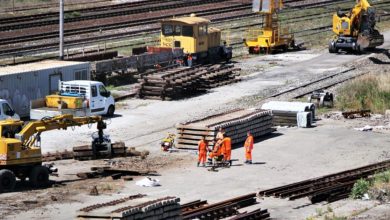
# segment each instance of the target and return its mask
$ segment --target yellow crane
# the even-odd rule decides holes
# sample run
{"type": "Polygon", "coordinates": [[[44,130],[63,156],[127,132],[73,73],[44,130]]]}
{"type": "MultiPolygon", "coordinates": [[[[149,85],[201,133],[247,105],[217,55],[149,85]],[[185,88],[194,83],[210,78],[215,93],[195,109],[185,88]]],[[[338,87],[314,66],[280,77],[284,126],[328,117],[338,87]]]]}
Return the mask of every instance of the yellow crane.
{"type": "Polygon", "coordinates": [[[110,140],[104,138],[103,131],[107,126],[100,116],[82,117],[74,117],[71,115],[63,115],[50,118],[44,118],[40,120],[27,123],[23,126],[24,122],[19,120],[8,120],[0,121],[0,192],[11,191],[15,188],[16,177],[22,180],[28,179],[32,186],[37,187],[47,186],[49,182],[49,175],[52,170],[48,167],[42,165],[42,154],[40,146],[40,136],[42,132],[58,129],[67,129],[68,127],[79,126],[87,124],[97,123],[98,135],[95,139],[92,144],[94,152],[99,151],[98,147],[104,146],[108,148],[111,146],[110,140]]]}
{"type": "Polygon", "coordinates": [[[249,30],[244,40],[244,45],[249,48],[249,53],[253,54],[264,53],[271,53],[276,50],[280,50],[287,51],[289,47],[295,47],[294,36],[289,33],[288,29],[282,28],[282,27],[278,19],[278,11],[282,9],[283,5],[283,0],[253,0],[253,12],[258,13],[263,16],[263,27],[249,30]]]}
{"type": "Polygon", "coordinates": [[[339,11],[333,15],[333,27],[332,29],[335,34],[334,38],[330,41],[329,46],[329,53],[336,53],[340,50],[346,50],[358,52],[362,52],[367,49],[371,49],[381,45],[384,43],[384,39],[383,35],[379,33],[379,31],[375,29],[376,22],[375,17],[375,9],[371,6],[367,0],[357,0],[355,5],[349,12],[345,13],[339,11]]]}

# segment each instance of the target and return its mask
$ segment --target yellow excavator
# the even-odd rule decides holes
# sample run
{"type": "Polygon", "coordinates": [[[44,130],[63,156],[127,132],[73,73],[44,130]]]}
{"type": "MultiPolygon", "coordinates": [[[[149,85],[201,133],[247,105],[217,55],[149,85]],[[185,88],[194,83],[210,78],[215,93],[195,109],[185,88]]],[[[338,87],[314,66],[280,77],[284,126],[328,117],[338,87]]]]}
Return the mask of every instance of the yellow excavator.
{"type": "Polygon", "coordinates": [[[49,174],[56,171],[53,167],[42,165],[42,154],[40,146],[41,140],[40,136],[42,132],[58,129],[66,129],[69,127],[79,126],[83,125],[97,123],[98,134],[94,139],[92,143],[92,152],[96,155],[102,151],[111,151],[111,142],[102,132],[106,128],[106,124],[100,116],[82,117],[74,117],[71,115],[61,115],[54,117],[46,118],[36,121],[32,121],[26,124],[22,121],[18,120],[8,120],[0,121],[0,192],[8,192],[14,189],[16,182],[16,177],[23,181],[28,177],[30,184],[34,187],[42,187],[49,184],[49,174]]]}
{"type": "Polygon", "coordinates": [[[249,50],[249,54],[270,53],[276,50],[281,50],[286,51],[290,48],[299,48],[295,45],[294,36],[290,34],[288,29],[282,27],[278,19],[278,11],[282,9],[283,5],[283,0],[253,0],[253,12],[263,15],[263,27],[261,28],[250,29],[247,33],[244,40],[244,44],[249,50]]]}
{"type": "Polygon", "coordinates": [[[371,6],[367,0],[357,0],[355,6],[349,12],[345,13],[339,10],[338,12],[333,15],[333,31],[335,34],[334,38],[329,42],[329,53],[336,53],[340,50],[351,51],[359,53],[365,50],[374,48],[383,44],[384,43],[384,39],[383,35],[379,33],[379,31],[375,29],[376,22],[375,15],[376,14],[375,9],[371,6]]]}

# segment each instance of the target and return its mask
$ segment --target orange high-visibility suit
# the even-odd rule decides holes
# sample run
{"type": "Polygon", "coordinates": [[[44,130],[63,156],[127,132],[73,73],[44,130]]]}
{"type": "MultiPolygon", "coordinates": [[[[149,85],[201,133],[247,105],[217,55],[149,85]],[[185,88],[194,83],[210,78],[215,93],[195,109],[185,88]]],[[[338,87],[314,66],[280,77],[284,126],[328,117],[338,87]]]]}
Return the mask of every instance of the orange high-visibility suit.
{"type": "Polygon", "coordinates": [[[206,162],[207,152],[208,145],[207,141],[203,140],[201,140],[200,142],[199,140],[198,147],[198,163],[204,163],[206,162]]]}
{"type": "Polygon", "coordinates": [[[249,135],[246,140],[244,145],[245,151],[246,160],[251,161],[252,159],[252,152],[253,148],[254,140],[252,135],[249,135]]]}
{"type": "Polygon", "coordinates": [[[217,157],[222,154],[222,140],[218,140],[215,144],[215,145],[212,151],[209,155],[209,159],[210,157],[211,159],[215,157],[217,157]]]}
{"type": "Polygon", "coordinates": [[[224,158],[226,161],[230,161],[231,159],[231,139],[230,137],[226,137],[223,139],[224,151],[224,158]]]}

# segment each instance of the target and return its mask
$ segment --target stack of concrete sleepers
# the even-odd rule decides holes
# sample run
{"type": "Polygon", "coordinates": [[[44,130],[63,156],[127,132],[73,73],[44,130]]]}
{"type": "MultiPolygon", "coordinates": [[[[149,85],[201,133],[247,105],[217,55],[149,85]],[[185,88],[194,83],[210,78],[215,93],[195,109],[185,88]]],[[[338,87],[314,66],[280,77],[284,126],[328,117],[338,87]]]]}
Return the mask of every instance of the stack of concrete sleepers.
{"type": "Polygon", "coordinates": [[[253,109],[240,109],[221,114],[215,115],[199,120],[185,123],[181,123],[176,125],[177,132],[176,147],[181,148],[197,149],[197,145],[202,136],[206,136],[206,138],[209,142],[209,147],[212,147],[215,143],[215,137],[218,132],[219,128],[225,128],[225,136],[231,137],[233,144],[244,142],[246,138],[246,134],[249,130],[255,138],[273,132],[272,125],[272,118],[271,111],[267,110],[253,109]]]}
{"type": "Polygon", "coordinates": [[[97,204],[83,208],[78,211],[78,219],[107,219],[130,220],[140,219],[147,220],[177,220],[181,219],[181,207],[179,203],[181,199],[174,197],[166,197],[152,200],[144,197],[144,195],[136,195],[127,197],[116,200],[111,201],[104,203],[97,204]]]}
{"type": "Polygon", "coordinates": [[[293,126],[306,127],[310,127],[315,119],[315,106],[313,103],[293,102],[274,101],[270,101],[262,105],[261,109],[268,110],[272,110],[273,117],[273,121],[274,125],[279,126],[293,126]]]}

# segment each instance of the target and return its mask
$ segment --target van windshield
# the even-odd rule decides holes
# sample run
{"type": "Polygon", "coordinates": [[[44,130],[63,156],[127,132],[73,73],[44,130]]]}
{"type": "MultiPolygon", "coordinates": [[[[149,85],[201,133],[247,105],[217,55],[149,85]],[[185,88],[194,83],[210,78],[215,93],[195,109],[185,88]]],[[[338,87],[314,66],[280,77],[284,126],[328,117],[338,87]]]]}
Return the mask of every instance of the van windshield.
{"type": "Polygon", "coordinates": [[[2,106],[2,110],[3,108],[4,115],[13,116],[13,111],[11,107],[6,103],[3,103],[2,106]]]}
{"type": "Polygon", "coordinates": [[[99,91],[100,95],[105,97],[105,95],[106,97],[108,93],[107,92],[106,88],[102,85],[99,86],[99,91]]]}

